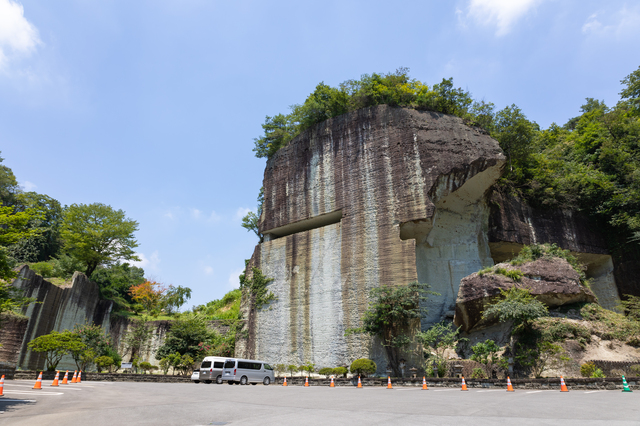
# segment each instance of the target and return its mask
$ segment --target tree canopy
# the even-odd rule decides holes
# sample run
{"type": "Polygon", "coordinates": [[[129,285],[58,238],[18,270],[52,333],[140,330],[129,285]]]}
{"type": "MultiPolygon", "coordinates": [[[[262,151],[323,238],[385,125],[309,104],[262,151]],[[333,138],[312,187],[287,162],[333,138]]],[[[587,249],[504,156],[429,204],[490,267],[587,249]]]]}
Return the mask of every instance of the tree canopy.
{"type": "Polygon", "coordinates": [[[98,266],[112,264],[120,260],[139,260],[133,249],[139,245],[134,237],[134,232],[138,230],[138,222],[126,217],[123,210],[115,210],[111,207],[101,203],[95,203],[90,205],[78,204],[72,204],[65,212],[61,235],[63,239],[66,252],[83,262],[86,266],[85,274],[89,277],[98,266]]]}

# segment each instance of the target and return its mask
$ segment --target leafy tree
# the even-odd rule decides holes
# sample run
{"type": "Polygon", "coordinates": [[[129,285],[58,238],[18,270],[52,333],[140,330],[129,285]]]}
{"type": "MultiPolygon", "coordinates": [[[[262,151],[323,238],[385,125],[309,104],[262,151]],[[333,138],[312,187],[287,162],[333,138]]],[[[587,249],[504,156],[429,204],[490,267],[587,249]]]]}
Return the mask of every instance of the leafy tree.
{"type": "Polygon", "coordinates": [[[413,282],[405,286],[385,286],[371,289],[371,302],[369,307],[363,315],[363,325],[359,328],[347,330],[347,334],[356,333],[362,333],[379,337],[386,353],[389,364],[396,376],[400,376],[399,362],[401,350],[409,346],[412,341],[411,335],[419,326],[419,321],[425,310],[421,306],[426,299],[426,294],[434,292],[427,291],[428,285],[413,282]]]}
{"type": "Polygon", "coordinates": [[[345,367],[337,367],[333,369],[333,374],[337,376],[341,376],[345,378],[349,370],[345,367]]]}
{"type": "MultiPolygon", "coordinates": [[[[10,206],[14,204],[16,195],[20,192],[19,186],[14,174],[10,168],[4,165],[0,164],[0,205],[1,204],[10,206]]],[[[4,160],[1,156],[0,158],[0,163],[4,160]]]]}
{"type": "Polygon", "coordinates": [[[496,302],[490,305],[483,313],[483,318],[497,317],[500,322],[504,322],[513,321],[510,340],[510,346],[512,354],[516,357],[516,342],[515,335],[530,329],[532,320],[548,315],[548,309],[543,303],[534,298],[528,290],[523,288],[518,288],[514,286],[507,291],[501,290],[501,294],[496,302]]]}
{"type": "Polygon", "coordinates": [[[324,375],[327,379],[330,375],[334,374],[334,369],[329,367],[323,367],[325,368],[321,368],[318,373],[321,375],[324,375]]]}
{"type": "Polygon", "coordinates": [[[168,371],[171,366],[171,358],[167,357],[163,358],[159,361],[160,370],[161,369],[162,370],[164,375],[168,375],[168,371]]]}
{"type": "Polygon", "coordinates": [[[97,283],[100,289],[101,297],[114,301],[119,309],[129,308],[133,302],[131,297],[130,288],[145,282],[144,273],[144,269],[125,263],[116,262],[116,263],[107,267],[99,267],[91,274],[91,280],[97,283]]]}
{"type": "MultiPolygon", "coordinates": [[[[240,289],[248,291],[256,309],[261,309],[263,305],[268,303],[276,298],[272,292],[268,290],[267,285],[274,280],[271,278],[266,277],[259,268],[253,267],[250,278],[246,272],[240,275],[240,289]]],[[[248,261],[245,262],[248,266],[248,261]]]]}
{"type": "Polygon", "coordinates": [[[507,368],[506,361],[498,356],[498,352],[502,349],[492,340],[486,340],[486,341],[478,343],[471,348],[473,352],[471,359],[480,363],[483,364],[487,378],[491,377],[495,367],[496,368],[507,368]]]}
{"type": "Polygon", "coordinates": [[[177,353],[181,355],[189,355],[193,358],[198,356],[200,343],[208,344],[215,336],[213,332],[208,329],[206,319],[203,315],[191,314],[189,315],[184,315],[172,322],[170,330],[168,331],[163,345],[159,347],[156,353],[156,358],[163,358],[173,353],[177,353]]]}
{"type": "Polygon", "coordinates": [[[621,82],[625,87],[620,93],[621,99],[626,99],[630,106],[636,111],[640,111],[640,66],[639,68],[624,78],[621,82]]]}
{"type": "Polygon", "coordinates": [[[242,222],[241,226],[249,231],[253,231],[257,235],[262,243],[262,235],[259,231],[259,217],[254,212],[250,211],[242,218],[242,222]]]}
{"type": "Polygon", "coordinates": [[[152,336],[153,332],[144,320],[138,319],[133,319],[130,327],[131,327],[124,340],[124,344],[130,354],[130,360],[132,360],[143,351],[152,336]]]}
{"type": "Polygon", "coordinates": [[[65,213],[61,234],[64,241],[64,248],[67,253],[83,262],[86,266],[86,275],[91,276],[98,266],[109,265],[121,260],[139,260],[134,251],[138,244],[133,235],[138,229],[138,222],[125,217],[125,212],[121,210],[115,210],[109,206],[99,203],[89,205],[79,204],[74,204],[68,207],[65,213]]]}
{"type": "Polygon", "coordinates": [[[291,372],[290,373],[290,377],[292,377],[294,373],[298,371],[298,366],[292,364],[287,366],[287,371],[291,372]]]}
{"type": "Polygon", "coordinates": [[[556,368],[570,361],[570,359],[564,349],[560,345],[547,341],[539,341],[534,348],[529,348],[518,344],[518,354],[516,358],[519,364],[526,368],[530,368],[535,378],[540,378],[547,368],[556,368]]]}
{"type": "Polygon", "coordinates": [[[162,308],[167,314],[171,314],[175,312],[190,299],[192,291],[190,288],[186,287],[169,285],[161,303],[162,308]]]}
{"type": "Polygon", "coordinates": [[[115,363],[113,359],[114,358],[112,358],[108,356],[104,355],[98,357],[94,360],[97,370],[100,374],[103,370],[107,369],[110,372],[115,363]]]}
{"type": "Polygon", "coordinates": [[[536,124],[529,121],[520,109],[514,104],[499,111],[496,115],[492,135],[498,141],[508,158],[511,172],[514,168],[513,163],[520,163],[526,161],[533,148],[533,142],[537,128],[536,124]]]}
{"type": "Polygon", "coordinates": [[[53,331],[48,334],[39,336],[28,343],[28,348],[32,350],[33,352],[44,353],[46,366],[47,371],[54,371],[64,355],[70,351],[76,349],[78,345],[82,344],[77,334],[67,330],[61,333],[56,331],[53,331]]]}
{"type": "Polygon", "coordinates": [[[353,361],[350,367],[350,372],[356,375],[361,375],[366,377],[367,374],[373,374],[377,371],[377,366],[375,362],[369,359],[364,358],[360,359],[357,359],[353,361]]]}
{"type": "Polygon", "coordinates": [[[146,312],[153,316],[158,316],[161,308],[163,299],[168,289],[163,284],[153,281],[148,280],[138,285],[132,286],[129,290],[132,300],[142,305],[146,312]]]}
{"type": "Polygon", "coordinates": [[[444,321],[430,327],[427,331],[418,333],[416,336],[417,340],[423,345],[425,352],[425,358],[427,358],[427,362],[432,368],[434,364],[439,370],[446,366],[445,351],[455,349],[459,340],[459,329],[454,328],[453,324],[444,321]]]}

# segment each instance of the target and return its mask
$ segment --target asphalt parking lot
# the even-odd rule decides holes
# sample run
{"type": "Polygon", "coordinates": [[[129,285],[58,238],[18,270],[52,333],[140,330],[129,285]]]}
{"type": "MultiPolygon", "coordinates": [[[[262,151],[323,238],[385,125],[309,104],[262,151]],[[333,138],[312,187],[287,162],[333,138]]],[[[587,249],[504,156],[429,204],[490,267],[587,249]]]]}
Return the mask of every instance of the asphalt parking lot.
{"type": "Polygon", "coordinates": [[[456,388],[394,388],[374,387],[359,389],[348,387],[251,386],[180,383],[86,382],[53,388],[50,381],[43,381],[43,390],[33,390],[34,381],[5,381],[4,397],[0,397],[0,425],[65,425],[111,426],[116,425],[290,425],[294,424],[319,425],[361,424],[366,425],[573,425],[640,425],[640,392],[600,391],[577,390],[568,392],[519,390],[510,394],[502,389],[474,389],[464,392],[456,388]]]}

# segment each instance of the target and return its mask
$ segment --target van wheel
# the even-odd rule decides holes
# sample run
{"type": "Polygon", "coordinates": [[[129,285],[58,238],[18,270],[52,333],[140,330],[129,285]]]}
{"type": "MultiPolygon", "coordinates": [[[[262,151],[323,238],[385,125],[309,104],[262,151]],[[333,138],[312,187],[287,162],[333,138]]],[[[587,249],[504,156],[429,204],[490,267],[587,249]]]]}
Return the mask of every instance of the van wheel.
{"type": "Polygon", "coordinates": [[[235,383],[232,381],[228,381],[229,386],[230,385],[233,385],[235,383]]]}
{"type": "Polygon", "coordinates": [[[213,383],[212,382],[211,380],[205,380],[204,383],[209,384],[213,383]]]}
{"type": "Polygon", "coordinates": [[[220,374],[218,377],[217,375],[216,382],[218,384],[222,384],[222,378],[220,374]]]}
{"type": "Polygon", "coordinates": [[[240,385],[247,385],[248,381],[248,380],[246,376],[242,376],[240,380],[240,385]]]}
{"type": "Polygon", "coordinates": [[[200,382],[197,380],[196,380],[193,382],[197,384],[200,382]]]}
{"type": "Polygon", "coordinates": [[[270,379],[269,377],[265,377],[263,381],[263,385],[268,386],[270,383],[270,379]]]}

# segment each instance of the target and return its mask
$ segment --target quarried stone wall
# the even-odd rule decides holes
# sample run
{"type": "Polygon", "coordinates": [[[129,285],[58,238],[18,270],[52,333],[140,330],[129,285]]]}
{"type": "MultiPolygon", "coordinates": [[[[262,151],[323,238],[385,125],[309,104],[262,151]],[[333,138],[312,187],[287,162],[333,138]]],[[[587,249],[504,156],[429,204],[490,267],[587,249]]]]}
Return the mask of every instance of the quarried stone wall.
{"type": "MultiPolygon", "coordinates": [[[[381,372],[386,370],[385,354],[379,344],[361,335],[344,336],[347,329],[360,326],[363,313],[368,308],[370,289],[384,285],[404,285],[417,280],[429,283],[440,296],[432,297],[423,325],[451,316],[460,279],[487,264],[492,264],[486,238],[488,210],[484,200],[485,193],[500,175],[505,159],[496,141],[480,130],[465,126],[459,117],[382,105],[361,110],[328,120],[306,131],[274,155],[267,163],[264,180],[265,198],[260,226],[266,240],[256,248],[251,262],[274,280],[268,287],[278,298],[267,307],[254,312],[248,304],[244,308],[248,323],[247,339],[238,343],[236,355],[267,360],[272,363],[299,364],[310,361],[320,368],[348,364],[358,357],[375,359],[381,372]]],[[[421,363],[417,358],[408,363],[421,363]]]]}

